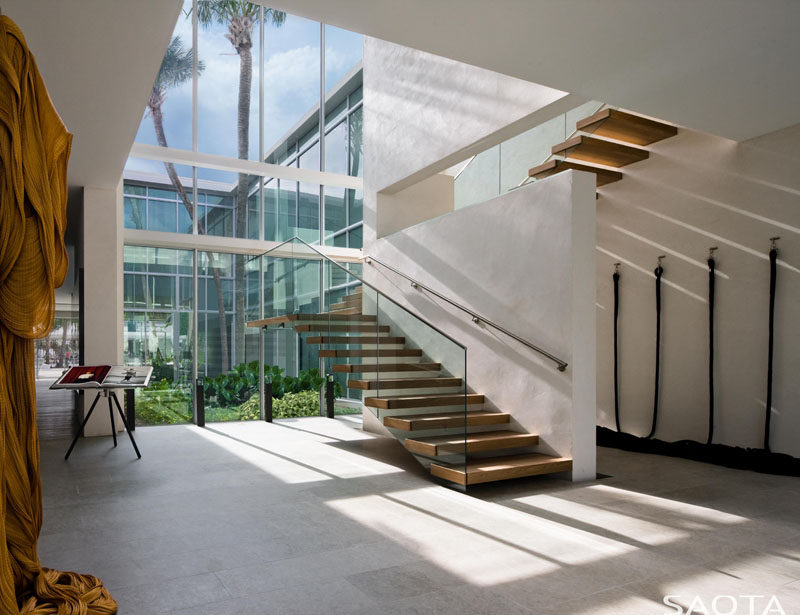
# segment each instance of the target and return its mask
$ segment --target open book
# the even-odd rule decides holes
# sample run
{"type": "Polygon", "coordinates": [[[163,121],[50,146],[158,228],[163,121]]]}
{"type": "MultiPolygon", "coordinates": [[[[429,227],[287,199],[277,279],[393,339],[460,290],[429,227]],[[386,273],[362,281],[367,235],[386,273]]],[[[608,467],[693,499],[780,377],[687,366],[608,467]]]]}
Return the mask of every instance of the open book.
{"type": "Polygon", "coordinates": [[[152,366],[105,366],[76,366],[69,369],[54,383],[50,387],[51,389],[112,388],[123,388],[146,387],[149,383],[153,370],[152,366]]]}

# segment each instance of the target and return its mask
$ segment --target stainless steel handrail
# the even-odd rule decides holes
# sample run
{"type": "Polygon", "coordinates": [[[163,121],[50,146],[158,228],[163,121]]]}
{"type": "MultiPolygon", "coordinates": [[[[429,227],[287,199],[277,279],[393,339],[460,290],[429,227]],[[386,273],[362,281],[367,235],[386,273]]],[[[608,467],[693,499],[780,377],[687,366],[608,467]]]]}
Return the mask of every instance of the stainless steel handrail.
{"type": "Polygon", "coordinates": [[[484,323],[512,338],[546,357],[557,364],[557,369],[563,372],[569,364],[554,355],[506,329],[466,307],[449,298],[419,281],[402,272],[395,268],[372,256],[367,255],[363,258],[367,264],[377,263],[382,266],[400,276],[410,281],[412,288],[421,288],[470,315],[475,323],[484,323]]]}

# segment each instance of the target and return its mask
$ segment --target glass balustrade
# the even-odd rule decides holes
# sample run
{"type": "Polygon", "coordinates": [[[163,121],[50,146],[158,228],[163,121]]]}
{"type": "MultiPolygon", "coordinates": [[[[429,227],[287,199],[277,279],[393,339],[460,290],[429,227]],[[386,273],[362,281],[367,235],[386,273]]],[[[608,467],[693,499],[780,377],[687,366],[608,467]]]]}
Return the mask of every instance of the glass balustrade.
{"type": "Polygon", "coordinates": [[[331,402],[335,414],[358,412],[363,402],[365,418],[384,425],[426,467],[433,463],[464,469],[468,412],[465,347],[361,278],[361,263],[333,261],[309,244],[296,237],[251,260],[251,265],[263,273],[263,303],[260,318],[248,324],[262,335],[262,362],[264,374],[264,411],[276,419],[307,415],[329,415],[331,402]]]}

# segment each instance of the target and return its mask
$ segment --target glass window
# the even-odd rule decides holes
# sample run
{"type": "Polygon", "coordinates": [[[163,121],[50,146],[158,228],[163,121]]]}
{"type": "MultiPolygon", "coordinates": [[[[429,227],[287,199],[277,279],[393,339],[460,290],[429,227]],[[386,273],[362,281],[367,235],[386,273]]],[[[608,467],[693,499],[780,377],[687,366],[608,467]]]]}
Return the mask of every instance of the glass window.
{"type": "MultiPolygon", "coordinates": [[[[294,128],[308,112],[318,108],[320,93],[320,23],[286,13],[285,21],[281,27],[275,27],[269,19],[265,19],[264,68],[265,79],[264,88],[264,141],[267,153],[278,149],[286,133],[294,128]]],[[[307,140],[318,139],[318,129],[315,125],[307,140]]]]}
{"type": "Polygon", "coordinates": [[[175,306],[175,277],[171,276],[149,276],[149,286],[151,303],[150,307],[154,309],[173,309],[175,306]]]}
{"type": "Polygon", "coordinates": [[[147,248],[135,246],[124,246],[123,258],[125,271],[146,271],[147,267],[147,248]]]}
{"type": "Polygon", "coordinates": [[[347,147],[346,122],[341,122],[326,134],[325,143],[325,171],[345,175],[347,174],[348,156],[347,147]]]}
{"type": "Polygon", "coordinates": [[[124,228],[143,229],[147,228],[146,207],[146,202],[144,199],[128,197],[124,197],[124,228]]]}
{"type": "Polygon", "coordinates": [[[124,306],[126,309],[131,308],[146,308],[146,276],[134,274],[124,273],[124,306]]]}
{"type": "Polygon", "coordinates": [[[359,226],[349,231],[349,247],[353,249],[361,249],[363,246],[363,226],[359,226]]]}
{"type": "Polygon", "coordinates": [[[297,226],[297,182],[292,180],[287,180],[279,179],[278,202],[278,216],[276,234],[275,240],[280,241],[289,239],[296,234],[297,226]]]}
{"type": "Polygon", "coordinates": [[[175,202],[155,201],[149,201],[148,206],[148,214],[149,230],[172,232],[176,232],[177,228],[177,206],[175,202]]]}
{"type": "Polygon", "coordinates": [[[348,197],[348,218],[350,224],[354,224],[357,222],[362,221],[363,217],[363,199],[361,190],[347,189],[348,197]]]}
{"type": "MultiPolygon", "coordinates": [[[[347,226],[347,209],[345,201],[345,189],[337,187],[325,186],[325,221],[326,245],[343,245],[335,243],[332,234],[347,226]]],[[[346,236],[342,235],[343,236],[346,242],[346,236]]]]}
{"type": "Polygon", "coordinates": [[[150,272],[175,274],[177,272],[178,256],[178,251],[173,249],[157,248],[148,248],[148,267],[150,272]]]}
{"type": "Polygon", "coordinates": [[[181,276],[179,279],[179,305],[180,309],[192,310],[193,302],[193,282],[192,278],[181,276]]]}
{"type": "Polygon", "coordinates": [[[185,0],[168,48],[148,100],[135,140],[136,142],[192,150],[192,19],[184,17],[191,14],[193,0],[185,0]],[[160,130],[155,129],[156,122],[161,122],[160,130]],[[152,113],[156,109],[161,113],[152,113]],[[157,137],[157,132],[164,136],[157,137]]]}
{"type": "Polygon", "coordinates": [[[146,187],[143,185],[133,184],[129,182],[124,182],[123,192],[127,195],[131,195],[146,196],[146,187]]]}
{"type": "Polygon", "coordinates": [[[297,219],[297,236],[309,243],[319,243],[319,185],[301,182],[299,186],[298,196],[297,219]]]}
{"type": "MultiPolygon", "coordinates": [[[[198,58],[203,64],[203,70],[198,75],[198,151],[236,158],[257,160],[259,156],[259,128],[258,121],[260,65],[261,61],[259,4],[247,2],[204,2],[199,5],[198,58]],[[246,93],[245,108],[240,107],[240,88],[246,93]]],[[[282,26],[267,18],[267,32],[282,26]]],[[[191,13],[185,19],[191,23],[191,13]]],[[[273,14],[272,9],[266,9],[267,13],[273,14]]],[[[277,10],[276,16],[284,14],[277,10]]]]}
{"type": "Polygon", "coordinates": [[[363,52],[363,35],[325,24],[325,73],[326,92],[334,89],[347,74],[362,60],[363,52]]]}
{"type": "Polygon", "coordinates": [[[363,147],[362,132],[363,124],[362,109],[361,107],[350,114],[349,121],[349,137],[350,159],[350,168],[349,175],[363,178],[363,167],[362,163],[363,153],[363,147]]]}

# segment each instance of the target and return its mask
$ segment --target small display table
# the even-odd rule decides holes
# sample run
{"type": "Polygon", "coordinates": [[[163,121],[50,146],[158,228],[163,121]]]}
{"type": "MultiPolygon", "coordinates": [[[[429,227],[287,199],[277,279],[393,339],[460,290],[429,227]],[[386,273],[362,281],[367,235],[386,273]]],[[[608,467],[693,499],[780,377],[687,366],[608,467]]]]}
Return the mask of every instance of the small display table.
{"type": "Polygon", "coordinates": [[[77,433],[67,451],[65,457],[66,461],[73,450],[101,397],[105,397],[108,401],[108,407],[114,446],[117,447],[117,438],[114,411],[115,406],[139,460],[141,455],[116,393],[114,389],[130,389],[146,387],[149,383],[153,368],[149,366],[106,366],[75,366],[66,371],[62,375],[50,388],[54,389],[65,388],[85,391],[96,390],[97,394],[77,433]]]}
{"type": "Polygon", "coordinates": [[[65,460],[67,460],[81,435],[94,409],[101,397],[107,397],[109,412],[114,447],[117,447],[117,441],[116,428],[112,400],[118,410],[122,423],[126,430],[138,458],[141,459],[141,455],[118,399],[114,390],[104,389],[97,390],[97,394],[90,408],[68,450],[65,456],[65,460]]]}

